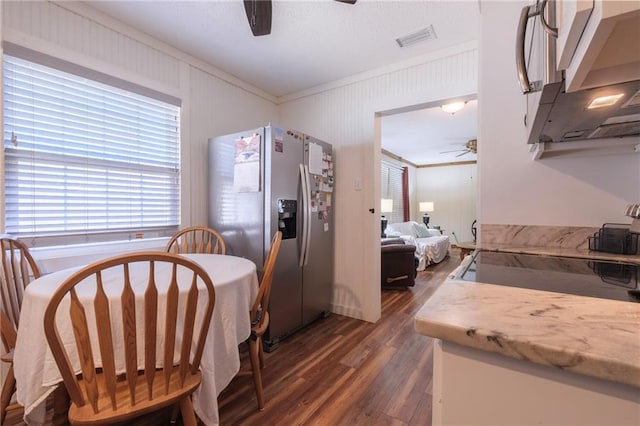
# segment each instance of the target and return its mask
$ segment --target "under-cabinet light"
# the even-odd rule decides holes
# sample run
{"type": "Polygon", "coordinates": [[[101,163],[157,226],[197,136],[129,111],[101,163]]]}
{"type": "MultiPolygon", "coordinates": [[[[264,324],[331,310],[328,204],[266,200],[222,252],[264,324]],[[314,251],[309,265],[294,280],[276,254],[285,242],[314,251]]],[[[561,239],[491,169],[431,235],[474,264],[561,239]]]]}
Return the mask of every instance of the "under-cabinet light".
{"type": "Polygon", "coordinates": [[[603,107],[611,106],[615,104],[618,100],[624,96],[624,93],[620,94],[599,97],[592,100],[590,104],[587,107],[587,109],[593,109],[603,107]]]}

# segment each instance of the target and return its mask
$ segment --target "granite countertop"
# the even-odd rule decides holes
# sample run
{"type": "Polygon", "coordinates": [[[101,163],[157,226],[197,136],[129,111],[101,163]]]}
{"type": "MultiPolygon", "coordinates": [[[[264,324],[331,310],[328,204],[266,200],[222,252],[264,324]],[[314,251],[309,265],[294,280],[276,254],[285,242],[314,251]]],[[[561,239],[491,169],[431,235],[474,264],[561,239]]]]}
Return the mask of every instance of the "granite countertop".
{"type": "MultiPolygon", "coordinates": [[[[627,302],[456,280],[456,268],[415,316],[415,328],[419,333],[466,346],[573,372],[629,385],[640,388],[640,303],[627,302]]],[[[555,255],[629,261],[640,264],[640,256],[613,255],[573,249],[520,247],[506,244],[482,245],[485,250],[555,255]]],[[[459,268],[471,261],[468,256],[459,268]]]]}

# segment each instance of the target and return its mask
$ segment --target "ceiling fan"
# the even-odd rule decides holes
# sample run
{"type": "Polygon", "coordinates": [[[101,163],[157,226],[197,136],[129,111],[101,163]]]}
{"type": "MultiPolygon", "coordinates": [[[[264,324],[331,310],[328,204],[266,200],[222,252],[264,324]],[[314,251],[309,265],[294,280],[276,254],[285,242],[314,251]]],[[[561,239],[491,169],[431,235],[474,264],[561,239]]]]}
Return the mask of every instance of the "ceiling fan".
{"type": "MultiPolygon", "coordinates": [[[[272,0],[243,0],[245,10],[250,27],[254,36],[268,35],[271,31],[272,13],[272,0]]],[[[334,0],[342,3],[355,4],[357,0],[334,0]]]]}
{"type": "Polygon", "coordinates": [[[441,154],[454,152],[458,152],[463,151],[459,154],[455,156],[458,157],[470,153],[476,154],[477,152],[477,139],[470,139],[464,144],[465,148],[463,149],[448,151],[440,152],[441,154]]]}

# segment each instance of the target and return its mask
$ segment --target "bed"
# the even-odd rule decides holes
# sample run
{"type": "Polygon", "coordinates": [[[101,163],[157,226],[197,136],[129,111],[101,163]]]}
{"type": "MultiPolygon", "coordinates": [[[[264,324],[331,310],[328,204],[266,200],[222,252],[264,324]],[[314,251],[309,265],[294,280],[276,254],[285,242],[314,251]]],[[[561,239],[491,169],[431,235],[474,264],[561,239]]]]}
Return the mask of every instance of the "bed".
{"type": "Polygon", "coordinates": [[[441,235],[440,231],[436,229],[428,229],[425,224],[420,224],[414,221],[389,224],[385,230],[386,237],[398,237],[403,239],[406,244],[411,244],[416,246],[416,256],[419,260],[417,270],[421,271],[431,264],[439,263],[450,253],[450,241],[448,236],[441,235]]]}

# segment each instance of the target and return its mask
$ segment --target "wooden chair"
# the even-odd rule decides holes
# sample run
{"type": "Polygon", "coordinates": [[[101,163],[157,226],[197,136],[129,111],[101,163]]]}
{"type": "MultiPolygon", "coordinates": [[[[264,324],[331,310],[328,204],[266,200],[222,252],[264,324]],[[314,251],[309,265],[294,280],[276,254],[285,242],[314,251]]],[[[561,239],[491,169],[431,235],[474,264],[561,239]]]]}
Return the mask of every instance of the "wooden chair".
{"type": "Polygon", "coordinates": [[[41,274],[27,246],[17,239],[3,233],[0,237],[0,248],[2,252],[2,276],[0,289],[2,302],[0,309],[0,333],[5,352],[1,356],[2,361],[8,363],[9,367],[0,396],[0,424],[4,424],[6,413],[13,395],[16,389],[16,383],[13,371],[13,351],[15,346],[21,307],[25,288],[33,279],[38,278],[41,274]]]}
{"type": "Polygon", "coordinates": [[[268,311],[269,301],[274,269],[282,238],[282,232],[278,231],[274,236],[271,243],[271,247],[264,264],[263,271],[259,286],[259,290],[250,312],[251,324],[251,334],[247,342],[249,346],[249,354],[252,374],[258,402],[258,407],[261,412],[264,408],[264,400],[261,369],[264,368],[264,357],[262,341],[262,337],[266,330],[269,324],[269,316],[268,311]]]}
{"type": "MultiPolygon", "coordinates": [[[[213,229],[205,226],[192,226],[183,229],[174,234],[165,247],[166,252],[178,254],[181,253],[199,253],[226,254],[226,245],[221,235],[213,229]]],[[[175,423],[177,418],[178,411],[178,407],[174,407],[171,417],[171,423],[175,423]]]]}
{"type": "MultiPolygon", "coordinates": [[[[200,385],[202,377],[199,367],[215,303],[215,292],[211,278],[199,265],[182,256],[160,252],[142,252],[119,256],[92,264],[73,274],[56,290],[45,311],[44,322],[45,334],[71,400],[68,416],[71,424],[109,424],[130,420],[143,414],[179,403],[184,425],[197,425],[190,397],[193,391],[200,385]],[[76,374],[57,328],[55,318],[61,321],[61,315],[69,315],[73,328],[74,339],[81,365],[81,374],[76,374]],[[102,279],[108,269],[110,277],[119,276],[117,286],[123,286],[120,298],[122,317],[111,312],[109,306],[113,296],[107,297],[102,279]],[[88,317],[76,291],[76,286],[88,279],[96,288],[92,299],[96,324],[89,325],[88,317]],[[170,264],[171,274],[166,274],[167,283],[166,310],[158,310],[158,290],[156,269],[170,264]],[[129,270],[138,262],[145,264],[145,294],[134,296],[129,270]],[[196,331],[196,308],[199,297],[206,297],[200,327],[196,331]],[[181,296],[185,299],[184,309],[178,310],[180,296],[178,278],[184,279],[183,290],[188,283],[189,291],[181,296]],[[144,331],[144,347],[137,347],[136,324],[144,331]],[[114,346],[113,333],[122,326],[122,344],[114,346]],[[120,375],[116,368],[117,359],[125,363],[125,373],[120,375]],[[198,280],[206,286],[207,293],[199,293],[197,287],[198,280]],[[163,354],[156,357],[157,339],[161,343],[163,354]],[[174,353],[177,353],[176,342],[179,346],[180,360],[174,365],[174,353]],[[144,353],[144,366],[139,366],[137,360],[143,358],[137,353],[144,353]],[[64,298],[70,309],[59,309],[64,298]],[[98,341],[91,341],[89,329],[96,337],[98,341]],[[164,320],[158,320],[158,313],[164,315],[164,320]],[[136,312],[136,305],[144,307],[136,312]],[[183,324],[179,331],[177,324],[183,324]]],[[[88,287],[86,282],[82,287],[86,293],[88,287]]],[[[111,281],[108,288],[113,289],[115,284],[111,281]]]]}
{"type": "Polygon", "coordinates": [[[226,254],[226,245],[221,235],[213,229],[205,226],[192,226],[178,231],[170,240],[165,247],[165,251],[171,253],[199,253],[226,254]]]}

